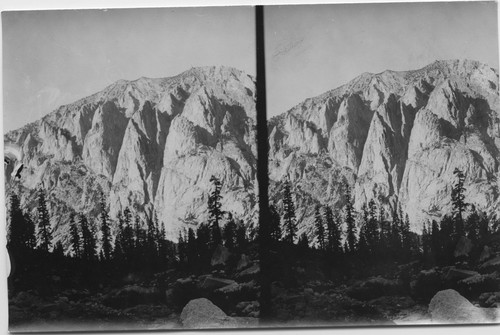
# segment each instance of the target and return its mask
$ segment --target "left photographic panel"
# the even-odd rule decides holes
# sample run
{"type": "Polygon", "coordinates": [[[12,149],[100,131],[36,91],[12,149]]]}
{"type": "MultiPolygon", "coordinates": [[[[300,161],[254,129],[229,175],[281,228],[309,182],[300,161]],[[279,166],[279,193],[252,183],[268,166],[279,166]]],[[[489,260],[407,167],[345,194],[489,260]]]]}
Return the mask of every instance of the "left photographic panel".
{"type": "Polygon", "coordinates": [[[138,330],[185,328],[248,328],[257,326],[259,310],[258,252],[256,234],[259,211],[257,191],[255,21],[254,7],[168,8],[3,12],[3,92],[5,203],[10,273],[8,279],[9,329],[15,332],[138,330]]]}

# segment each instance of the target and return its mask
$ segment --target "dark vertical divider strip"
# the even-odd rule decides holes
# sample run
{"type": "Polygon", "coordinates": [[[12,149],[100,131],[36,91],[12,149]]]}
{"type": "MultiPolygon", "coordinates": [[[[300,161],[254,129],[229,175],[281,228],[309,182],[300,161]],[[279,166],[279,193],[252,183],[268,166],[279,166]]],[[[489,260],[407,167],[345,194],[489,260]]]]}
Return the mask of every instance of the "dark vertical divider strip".
{"type": "Polygon", "coordinates": [[[270,238],[268,224],[268,188],[269,184],[268,167],[268,139],[267,126],[266,93],[265,46],[264,33],[264,6],[256,6],[256,76],[256,82],[257,96],[256,104],[257,118],[257,146],[258,154],[257,169],[259,189],[259,234],[260,284],[261,289],[260,300],[260,320],[261,324],[265,324],[269,319],[271,315],[271,295],[269,275],[270,271],[269,254],[270,238]]]}

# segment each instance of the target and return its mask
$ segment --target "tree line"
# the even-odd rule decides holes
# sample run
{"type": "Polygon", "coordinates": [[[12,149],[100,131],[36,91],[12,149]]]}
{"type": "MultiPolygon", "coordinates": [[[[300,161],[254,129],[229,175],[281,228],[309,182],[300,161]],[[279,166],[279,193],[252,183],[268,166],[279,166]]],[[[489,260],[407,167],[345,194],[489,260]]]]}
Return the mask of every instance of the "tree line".
{"type": "MultiPolygon", "coordinates": [[[[451,200],[452,204],[452,212],[446,215],[440,220],[424,224],[421,234],[411,232],[409,215],[403,212],[400,205],[396,204],[388,214],[383,206],[377,206],[376,202],[372,199],[362,206],[360,212],[356,213],[350,185],[346,183],[343,184],[344,205],[339,210],[332,206],[317,204],[314,209],[314,229],[309,231],[309,235],[305,232],[298,236],[298,225],[290,180],[286,179],[283,184],[281,213],[273,203],[269,207],[269,217],[268,221],[271,238],[270,248],[274,248],[278,254],[283,252],[284,244],[288,245],[287,250],[297,250],[296,258],[308,253],[326,261],[329,267],[333,266],[345,274],[355,273],[367,275],[376,272],[383,273],[390,265],[407,263],[414,260],[423,260],[430,265],[450,265],[465,259],[456,257],[454,253],[460,238],[467,238],[475,246],[466,261],[477,259],[483,247],[493,230],[485,213],[479,213],[474,206],[465,202],[465,174],[457,168],[454,172],[456,180],[452,188],[451,200]]],[[[286,258],[277,262],[287,262],[286,258]]]]}

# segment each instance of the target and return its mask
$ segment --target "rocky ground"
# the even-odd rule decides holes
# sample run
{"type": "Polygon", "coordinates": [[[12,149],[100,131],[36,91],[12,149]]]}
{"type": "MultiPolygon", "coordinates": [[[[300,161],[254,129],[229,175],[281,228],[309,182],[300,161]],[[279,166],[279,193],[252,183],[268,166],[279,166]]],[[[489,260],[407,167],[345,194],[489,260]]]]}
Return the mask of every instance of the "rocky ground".
{"type": "MultiPolygon", "coordinates": [[[[291,286],[278,281],[273,282],[271,288],[274,319],[263,326],[295,327],[318,326],[372,325],[402,325],[436,323],[473,323],[496,322],[500,321],[500,254],[493,248],[485,247],[477,264],[459,263],[453,266],[429,268],[419,261],[397,266],[394,270],[378,276],[331,281],[315,267],[313,262],[298,261],[292,270],[298,282],[291,286]]],[[[129,274],[126,285],[104,290],[86,290],[66,289],[51,297],[44,297],[33,291],[21,291],[10,299],[9,314],[10,325],[12,331],[48,330],[85,330],[154,329],[188,328],[259,327],[259,278],[260,268],[257,259],[243,254],[237,256],[237,262],[230,262],[230,252],[220,246],[211,259],[212,272],[198,275],[190,275],[174,269],[159,273],[147,279],[129,274]]]]}
{"type": "Polygon", "coordinates": [[[210,299],[232,317],[244,317],[256,320],[259,309],[258,298],[259,286],[256,281],[260,270],[257,261],[248,255],[239,255],[236,264],[232,265],[227,264],[231,255],[225,247],[219,247],[212,258],[212,272],[199,275],[190,275],[183,271],[171,269],[148,278],[129,273],[123,280],[124,284],[116,287],[93,289],[67,289],[50,296],[44,296],[33,290],[17,292],[9,301],[9,322],[11,331],[21,331],[42,330],[46,331],[85,330],[155,329],[168,329],[182,327],[180,316],[182,310],[190,300],[203,297],[210,299]]]}

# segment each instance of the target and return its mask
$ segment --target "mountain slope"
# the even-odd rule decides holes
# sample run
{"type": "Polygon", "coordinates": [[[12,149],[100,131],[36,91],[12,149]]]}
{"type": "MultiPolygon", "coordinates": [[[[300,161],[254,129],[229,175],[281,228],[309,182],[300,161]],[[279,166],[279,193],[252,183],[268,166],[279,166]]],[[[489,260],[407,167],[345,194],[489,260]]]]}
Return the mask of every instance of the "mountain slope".
{"type": "Polygon", "coordinates": [[[57,240],[67,241],[66,221],[70,210],[87,213],[93,218],[97,211],[96,200],[101,188],[107,196],[111,218],[116,218],[117,213],[128,206],[144,220],[156,212],[160,221],[164,222],[169,237],[175,239],[181,229],[207,220],[207,195],[210,190],[210,178],[213,174],[222,180],[224,209],[232,211],[236,218],[252,224],[257,212],[254,190],[256,146],[255,139],[255,79],[241,71],[226,67],[205,67],[191,69],[175,77],[155,79],[143,78],[133,81],[120,80],[95,94],[59,108],[42,119],[5,135],[5,140],[14,142],[23,147],[25,168],[22,179],[11,186],[21,190],[23,206],[32,210],[35,206],[34,190],[40,186],[47,190],[53,226],[57,240]]]}
{"type": "Polygon", "coordinates": [[[453,60],[435,62],[419,70],[402,72],[386,71],[378,74],[364,73],[345,85],[316,97],[308,99],[269,122],[271,197],[280,206],[281,183],[287,177],[293,181],[299,210],[298,221],[302,231],[312,232],[315,204],[331,205],[339,211],[344,203],[342,185],[345,180],[354,187],[355,209],[372,199],[389,210],[400,204],[404,212],[408,213],[414,230],[420,231],[423,223],[431,219],[438,219],[451,211],[451,187],[455,181],[453,171],[457,167],[466,173],[466,200],[491,215],[500,215],[499,188],[500,184],[500,115],[497,71],[479,62],[453,60]]]}

